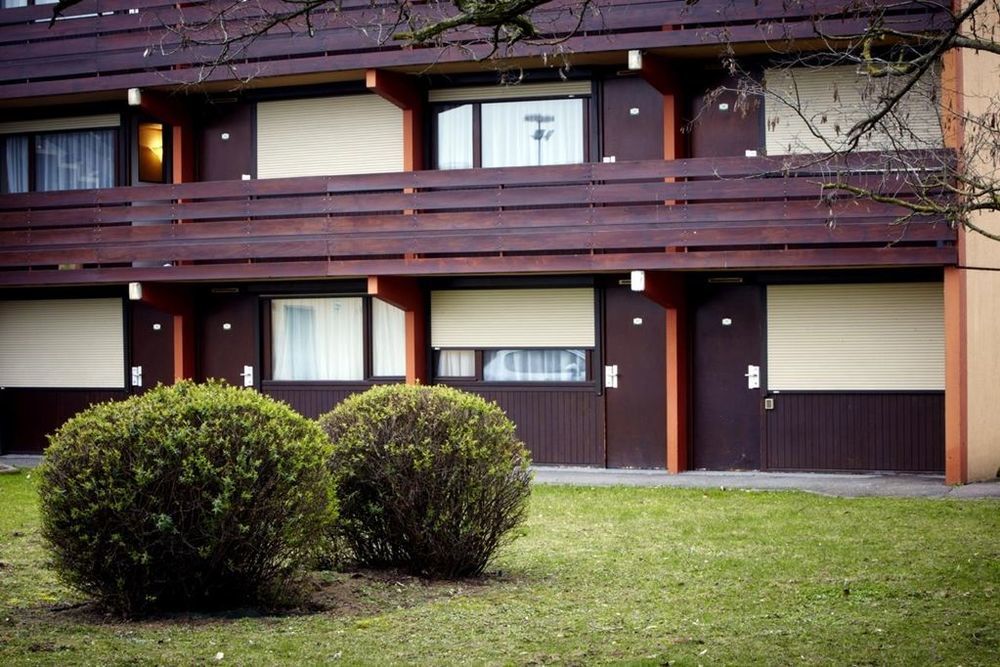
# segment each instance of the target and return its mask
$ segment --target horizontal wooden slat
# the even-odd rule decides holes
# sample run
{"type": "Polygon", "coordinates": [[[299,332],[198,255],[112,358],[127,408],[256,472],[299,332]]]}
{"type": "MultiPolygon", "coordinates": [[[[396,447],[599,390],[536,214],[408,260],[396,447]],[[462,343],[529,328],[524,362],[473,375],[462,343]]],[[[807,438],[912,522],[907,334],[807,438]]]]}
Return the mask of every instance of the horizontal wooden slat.
{"type": "MultiPolygon", "coordinates": [[[[317,72],[356,71],[374,67],[426,66],[486,56],[486,29],[465,30],[458,38],[471,41],[467,49],[405,49],[401,43],[360,27],[389,22],[392,2],[337,2],[337,11],[317,12],[310,19],[312,38],[303,39],[304,18],[291,21],[288,29],[248,43],[237,54],[234,69],[205,70],[202,64],[213,61],[216,51],[213,47],[180,48],[173,28],[182,20],[188,23],[207,20],[221,3],[128,3],[106,0],[80,3],[67,12],[80,17],[61,20],[49,27],[50,5],[0,11],[0,98],[5,99],[151,86],[248,76],[259,78],[317,72]]],[[[765,42],[777,44],[786,39],[858,34],[867,20],[852,1],[834,3],[815,0],[791,4],[778,0],[738,3],[727,0],[706,0],[693,4],[684,0],[651,0],[644,2],[597,0],[579,17],[579,2],[551,2],[533,12],[533,23],[548,37],[564,41],[561,46],[568,54],[662,48],[703,47],[707,44],[765,42]],[[684,29],[662,30],[665,25],[684,29]]],[[[935,28],[935,3],[876,0],[872,3],[886,27],[917,32],[935,28]]],[[[251,20],[270,8],[283,6],[274,0],[256,3],[228,3],[234,18],[251,20]]],[[[539,56],[551,47],[523,44],[503,54],[512,57],[539,56]]],[[[408,9],[416,16],[434,17],[440,6],[416,4],[408,9]]],[[[198,34],[200,39],[212,39],[211,29],[198,34]]]]}
{"type": "MultiPolygon", "coordinates": [[[[76,270],[98,281],[137,280],[150,269],[129,266],[133,263],[171,264],[169,279],[195,280],[206,274],[236,278],[266,274],[265,264],[302,276],[349,275],[364,263],[397,273],[416,270],[461,272],[494,254],[533,256],[540,271],[547,261],[558,270],[578,270],[642,252],[652,256],[670,249],[688,251],[670,261],[693,268],[728,268],[732,250],[753,266],[781,266],[800,249],[814,250],[807,260],[825,266],[858,265],[860,256],[833,250],[895,250],[875,255],[874,264],[922,265],[954,263],[956,232],[940,218],[918,218],[896,225],[904,210],[887,204],[821,197],[828,175],[815,175],[793,163],[764,158],[732,158],[577,165],[200,183],[0,196],[0,285],[76,282],[76,270]],[[441,262],[433,265],[415,263],[414,255],[441,262]],[[82,269],[59,271],[59,265],[84,265],[82,269]]],[[[892,173],[872,174],[865,155],[842,162],[841,180],[907,197],[911,186],[892,173]]],[[[949,153],[918,153],[931,166],[949,158],[949,153]]]]}

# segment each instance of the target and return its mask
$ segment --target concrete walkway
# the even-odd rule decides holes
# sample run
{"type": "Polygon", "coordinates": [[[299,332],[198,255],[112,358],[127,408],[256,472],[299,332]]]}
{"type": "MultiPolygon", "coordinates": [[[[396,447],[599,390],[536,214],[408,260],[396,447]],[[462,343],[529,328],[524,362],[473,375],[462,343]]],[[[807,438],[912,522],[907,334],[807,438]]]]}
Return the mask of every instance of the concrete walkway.
{"type": "Polygon", "coordinates": [[[542,484],[565,484],[587,486],[607,486],[614,485],[652,487],[749,489],[764,490],[798,490],[825,495],[847,497],[877,496],[894,497],[1000,498],[1000,480],[952,487],[945,485],[943,477],[933,475],[791,473],[693,471],[674,475],[662,471],[640,470],[620,470],[573,467],[534,466],[535,482],[542,484]]]}
{"type": "MultiPolygon", "coordinates": [[[[780,473],[695,471],[672,475],[660,470],[629,470],[574,467],[534,466],[535,482],[542,484],[563,484],[585,486],[609,486],[613,485],[647,487],[752,489],[761,490],[798,490],[825,495],[847,497],[877,496],[898,497],[1000,498],[1000,480],[952,487],[945,485],[941,475],[874,474],[780,473]]],[[[0,455],[0,469],[5,465],[21,468],[33,468],[41,462],[42,456],[0,455]]]]}
{"type": "Polygon", "coordinates": [[[0,471],[5,466],[17,468],[33,468],[40,464],[42,460],[42,456],[38,455],[0,455],[0,471]]]}

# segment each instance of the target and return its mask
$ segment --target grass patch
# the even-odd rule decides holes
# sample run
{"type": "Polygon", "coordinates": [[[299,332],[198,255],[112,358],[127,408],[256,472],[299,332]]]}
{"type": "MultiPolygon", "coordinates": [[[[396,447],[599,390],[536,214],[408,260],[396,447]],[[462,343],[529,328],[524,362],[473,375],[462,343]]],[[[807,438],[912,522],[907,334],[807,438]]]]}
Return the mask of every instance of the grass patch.
{"type": "Polygon", "coordinates": [[[173,615],[123,623],[101,615],[55,581],[39,539],[34,475],[0,475],[0,664],[184,664],[201,663],[249,665],[338,663],[533,664],[564,663],[701,664],[915,664],[996,665],[1000,659],[1000,503],[994,500],[890,499],[876,498],[838,499],[791,492],[704,491],[673,489],[535,487],[525,535],[500,556],[485,580],[429,583],[403,575],[365,573],[315,573],[309,582],[313,602],[305,609],[275,615],[247,609],[217,615],[173,615]]]}

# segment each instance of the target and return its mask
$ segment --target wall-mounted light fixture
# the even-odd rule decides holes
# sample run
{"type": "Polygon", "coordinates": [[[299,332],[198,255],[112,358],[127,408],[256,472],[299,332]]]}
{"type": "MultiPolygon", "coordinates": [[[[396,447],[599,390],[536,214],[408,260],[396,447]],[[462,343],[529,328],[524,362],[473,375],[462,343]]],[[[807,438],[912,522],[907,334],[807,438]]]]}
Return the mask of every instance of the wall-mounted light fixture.
{"type": "Polygon", "coordinates": [[[643,62],[642,51],[637,49],[628,50],[628,69],[634,71],[641,70],[643,62]]]}

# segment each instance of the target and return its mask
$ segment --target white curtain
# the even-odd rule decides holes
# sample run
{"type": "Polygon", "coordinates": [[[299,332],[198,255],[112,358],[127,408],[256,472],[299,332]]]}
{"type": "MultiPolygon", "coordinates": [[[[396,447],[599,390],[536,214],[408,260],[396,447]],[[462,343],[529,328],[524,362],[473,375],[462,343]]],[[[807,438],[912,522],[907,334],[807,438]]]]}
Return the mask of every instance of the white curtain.
{"type": "MultiPolygon", "coordinates": [[[[27,0],[3,0],[2,8],[8,8],[27,7],[27,0]]],[[[56,2],[58,0],[36,0],[36,4],[48,4],[56,2]]]]}
{"type": "Polygon", "coordinates": [[[438,359],[436,375],[440,377],[475,377],[475,352],[472,350],[440,350],[438,353],[438,359]]]}
{"type": "Polygon", "coordinates": [[[362,299],[354,297],[339,298],[312,298],[276,299],[272,301],[272,376],[274,380],[362,380],[364,376],[363,345],[362,299]]]}
{"type": "Polygon", "coordinates": [[[437,168],[442,170],[449,169],[465,169],[473,167],[473,108],[471,104],[467,104],[440,112],[436,115],[437,128],[437,168]]]}
{"type": "Polygon", "coordinates": [[[36,136],[36,190],[41,191],[66,190],[112,187],[114,183],[115,158],[114,151],[115,130],[89,130],[89,131],[46,134],[36,136]]]}
{"type": "Polygon", "coordinates": [[[586,380],[586,354],[584,350],[574,349],[519,349],[515,350],[497,350],[484,352],[483,381],[560,382],[581,382],[586,380]]]}
{"type": "Polygon", "coordinates": [[[8,193],[22,193],[28,191],[28,140],[26,136],[12,136],[5,137],[4,166],[5,164],[5,180],[2,191],[8,193]]]}
{"type": "Polygon", "coordinates": [[[490,103],[482,103],[482,167],[548,165],[582,163],[584,158],[583,99],[563,99],[490,103]]]}
{"type": "Polygon", "coordinates": [[[401,377],[406,375],[405,334],[405,311],[378,299],[372,299],[372,337],[373,375],[377,377],[401,377]]]}

